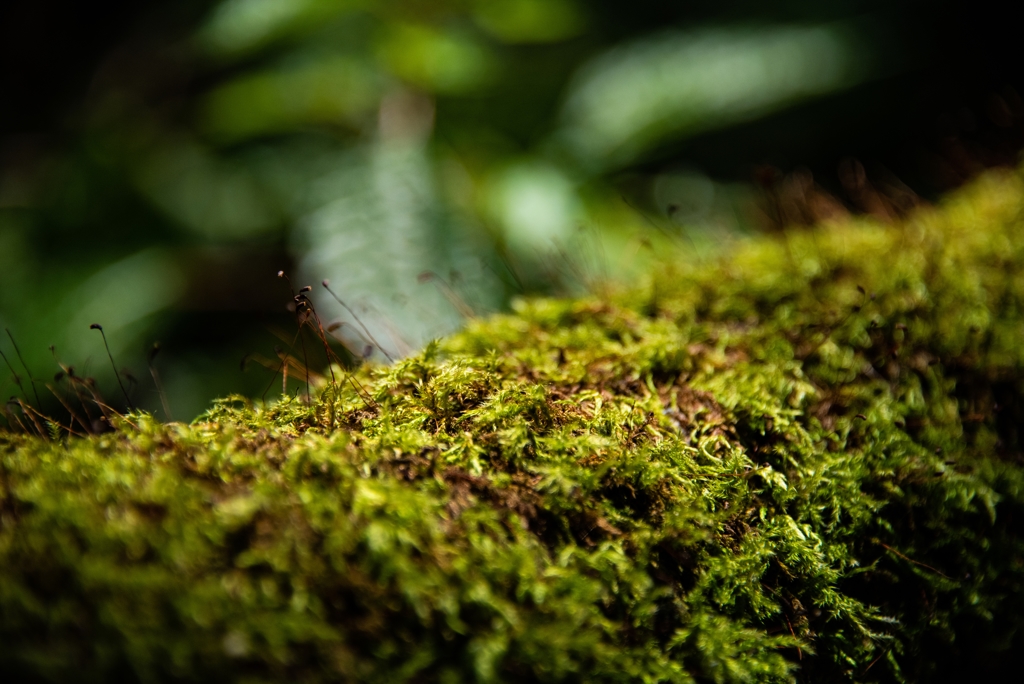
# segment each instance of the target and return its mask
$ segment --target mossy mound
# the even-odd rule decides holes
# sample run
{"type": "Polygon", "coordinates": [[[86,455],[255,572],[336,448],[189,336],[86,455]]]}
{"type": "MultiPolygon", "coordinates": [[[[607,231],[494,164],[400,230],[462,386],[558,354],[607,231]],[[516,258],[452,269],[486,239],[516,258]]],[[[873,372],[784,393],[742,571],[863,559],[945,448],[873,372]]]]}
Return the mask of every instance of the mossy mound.
{"type": "Polygon", "coordinates": [[[1006,173],[987,176],[935,209],[893,228],[854,222],[742,244],[716,264],[671,264],[630,289],[580,301],[524,301],[513,314],[471,323],[465,331],[391,367],[363,368],[355,381],[326,385],[312,405],[287,399],[263,408],[241,398],[225,399],[192,425],[162,424],[145,414],[126,415],[107,435],[53,441],[13,434],[0,435],[0,670],[26,681],[480,681],[932,681],[958,672],[991,675],[1024,640],[1024,470],[1020,429],[1024,418],[1024,177],[1006,173]]]}

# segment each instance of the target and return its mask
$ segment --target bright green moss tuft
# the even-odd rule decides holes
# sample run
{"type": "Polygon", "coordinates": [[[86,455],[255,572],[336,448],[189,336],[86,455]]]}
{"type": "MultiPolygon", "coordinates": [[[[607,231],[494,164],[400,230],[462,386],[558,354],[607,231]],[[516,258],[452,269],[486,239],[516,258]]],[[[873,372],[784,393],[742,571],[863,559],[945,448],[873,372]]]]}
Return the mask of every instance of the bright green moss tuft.
{"type": "Polygon", "coordinates": [[[363,369],[359,379],[372,401],[345,382],[324,388],[313,406],[287,399],[263,408],[238,397],[223,400],[192,425],[160,424],[148,415],[130,414],[107,435],[51,441],[10,434],[0,435],[0,670],[25,680],[86,681],[652,682],[913,681],[995,673],[1024,639],[1024,444],[1024,177],[997,173],[898,227],[845,223],[744,244],[714,266],[673,262],[632,288],[578,301],[530,300],[392,366],[363,369]]]}

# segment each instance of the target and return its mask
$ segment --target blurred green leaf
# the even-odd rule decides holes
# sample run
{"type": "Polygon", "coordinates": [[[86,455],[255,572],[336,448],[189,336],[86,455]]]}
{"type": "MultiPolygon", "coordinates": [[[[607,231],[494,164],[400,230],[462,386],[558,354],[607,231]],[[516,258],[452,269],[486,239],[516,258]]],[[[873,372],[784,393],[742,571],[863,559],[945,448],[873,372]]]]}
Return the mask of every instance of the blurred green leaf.
{"type": "Polygon", "coordinates": [[[674,32],[615,47],[585,66],[572,83],[563,111],[560,138],[583,165],[600,169],[626,164],[660,144],[769,113],[809,98],[847,88],[873,76],[869,55],[854,33],[840,25],[799,27],[790,26],[720,29],[686,33],[674,32]]]}
{"type": "Polygon", "coordinates": [[[375,107],[382,88],[382,77],[370,65],[342,56],[323,60],[314,60],[295,66],[284,66],[244,75],[219,87],[209,94],[204,104],[202,115],[203,128],[210,135],[221,142],[235,142],[254,136],[283,132],[312,125],[324,125],[352,130],[363,128],[375,107]]]}
{"type": "Polygon", "coordinates": [[[437,93],[468,93],[492,81],[496,70],[496,59],[483,43],[466,33],[452,30],[443,31],[424,24],[398,24],[386,27],[378,49],[382,61],[399,77],[411,84],[437,93]]]}
{"type": "Polygon", "coordinates": [[[561,41],[578,35],[585,27],[585,17],[579,7],[570,0],[481,0],[474,9],[474,18],[479,25],[492,35],[505,43],[541,43],[561,41]]]}
{"type": "Polygon", "coordinates": [[[261,187],[248,169],[215,156],[194,144],[180,143],[155,154],[144,163],[138,175],[138,182],[143,191],[179,224],[202,236],[216,240],[240,239],[271,230],[279,223],[280,217],[273,203],[268,202],[261,187]]]}
{"type": "Polygon", "coordinates": [[[251,53],[278,39],[313,28],[334,17],[372,3],[356,0],[228,0],[218,5],[199,34],[200,41],[211,53],[221,56],[235,56],[251,53]]]}

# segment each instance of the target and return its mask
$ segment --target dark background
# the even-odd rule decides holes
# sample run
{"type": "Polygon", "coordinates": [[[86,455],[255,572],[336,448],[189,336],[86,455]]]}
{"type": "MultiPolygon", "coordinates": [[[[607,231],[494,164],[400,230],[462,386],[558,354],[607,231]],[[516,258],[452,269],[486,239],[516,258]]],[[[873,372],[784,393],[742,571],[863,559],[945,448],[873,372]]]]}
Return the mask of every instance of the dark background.
{"type": "MultiPolygon", "coordinates": [[[[447,245],[445,255],[425,264],[460,289],[454,253],[469,250],[483,264],[481,280],[463,287],[480,295],[479,313],[501,309],[517,294],[575,291],[535,253],[519,254],[487,203],[489,180],[510,164],[555,163],[586,197],[622,198],[629,209],[610,210],[598,200],[585,205],[594,226],[633,221],[640,232],[651,222],[683,232],[674,203],[661,205],[650,189],[659,177],[683,169],[733,193],[739,232],[779,230],[849,211],[892,221],[992,166],[1015,166],[1024,138],[1024,48],[1010,3],[982,2],[715,2],[595,2],[571,4],[578,27],[554,38],[508,39],[481,29],[479,2],[372,2],[361,12],[296,21],[266,40],[226,53],[209,47],[215,2],[89,3],[14,0],[0,7],[0,320],[14,335],[48,407],[55,403],[43,386],[59,369],[48,347],[55,343],[57,359],[95,377],[110,402],[123,404],[98,337],[84,326],[78,338],[64,330],[106,267],[145,252],[178,274],[173,296],[155,297],[121,327],[108,327],[117,362],[131,373],[134,402],[158,413],[163,410],[145,358],[155,341],[162,347],[152,366],[163,378],[174,419],[190,419],[214,397],[236,391],[258,397],[272,380],[273,364],[241,363],[247,353],[276,360],[275,347],[298,354],[288,286],[274,276],[279,269],[306,275],[315,246],[301,242],[314,211],[300,190],[333,173],[375,166],[377,104],[336,121],[311,110],[256,134],[209,124],[210,95],[225,85],[296,63],[316,66],[341,53],[364,65],[381,103],[389,92],[414,93],[404,112],[431,111],[418,159],[439,188],[419,217],[426,243],[447,245]],[[690,32],[737,26],[765,33],[780,25],[830,25],[836,21],[866,26],[877,74],[863,82],[776,108],[745,120],[667,136],[630,158],[583,171],[547,151],[575,73],[592,58],[676,28],[690,32]],[[160,180],[180,149],[199,149],[210,175],[174,195],[187,209],[190,191],[241,186],[224,216],[245,215],[246,197],[264,201],[255,218],[239,219],[238,229],[195,228],[161,197],[160,180]],[[411,25],[467,40],[500,66],[476,82],[454,86],[402,66],[402,31],[411,25]],[[453,163],[468,180],[447,181],[453,163]]],[[[426,308],[446,306],[452,297],[427,286],[435,300],[415,300],[424,285],[407,286],[360,310],[379,326],[399,328],[412,348],[436,331],[405,323],[381,301],[426,308]]],[[[357,336],[337,347],[350,363],[366,352],[357,336]]],[[[19,393],[10,370],[4,367],[0,388],[5,397],[19,393]]],[[[3,337],[0,346],[13,361],[11,341],[3,337]]],[[[320,369],[325,359],[312,356],[307,365],[320,369]]],[[[453,56],[473,66],[473,52],[453,56]]]]}

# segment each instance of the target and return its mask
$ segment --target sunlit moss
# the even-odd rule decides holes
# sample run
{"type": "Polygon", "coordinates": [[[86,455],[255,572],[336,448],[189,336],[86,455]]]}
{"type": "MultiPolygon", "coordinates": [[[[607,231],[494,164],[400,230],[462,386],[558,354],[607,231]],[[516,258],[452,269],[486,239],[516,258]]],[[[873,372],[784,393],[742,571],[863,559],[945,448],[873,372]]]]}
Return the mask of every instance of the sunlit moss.
{"type": "Polygon", "coordinates": [[[287,398],[266,407],[238,397],[222,400],[192,425],[162,424],[145,414],[129,414],[105,435],[52,441],[10,433],[0,435],[0,671],[53,680],[422,681],[920,681],[968,668],[982,674],[1019,642],[1024,610],[1024,473],[1019,425],[1024,424],[1024,178],[996,173],[898,227],[846,222],[743,244],[717,265],[667,264],[640,284],[581,300],[523,300],[511,314],[472,322],[464,331],[390,367],[363,368],[356,381],[324,386],[312,405],[287,398]]]}

